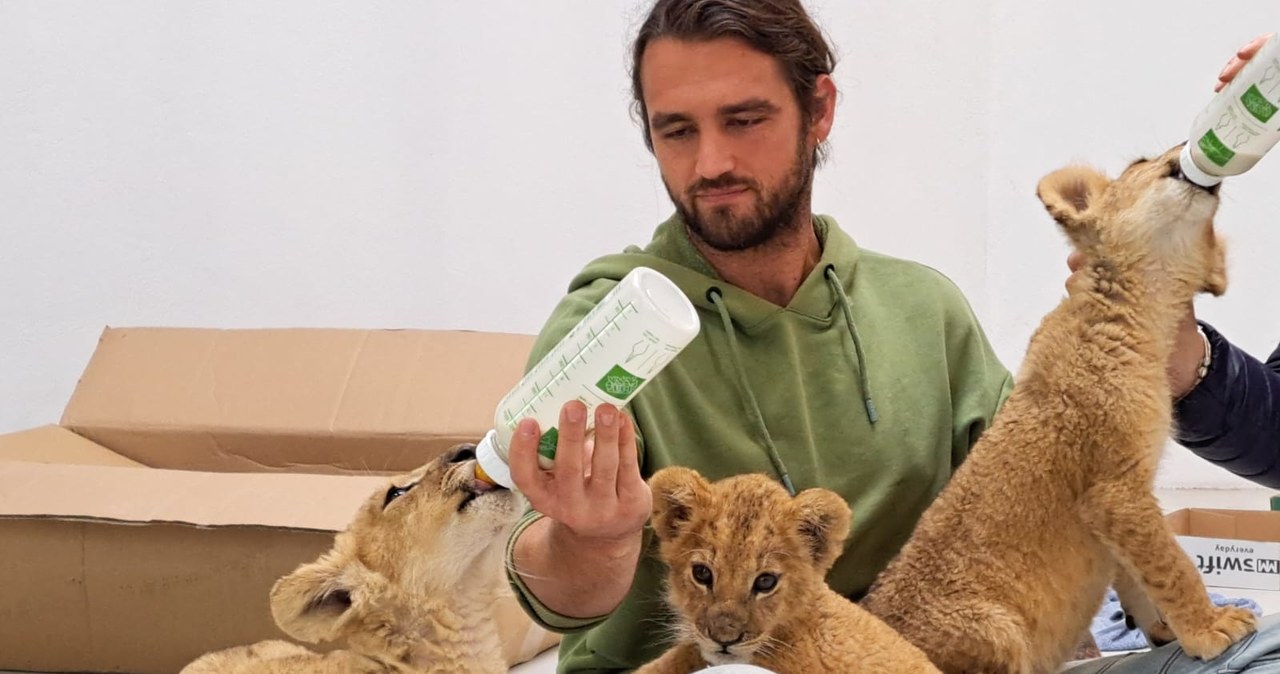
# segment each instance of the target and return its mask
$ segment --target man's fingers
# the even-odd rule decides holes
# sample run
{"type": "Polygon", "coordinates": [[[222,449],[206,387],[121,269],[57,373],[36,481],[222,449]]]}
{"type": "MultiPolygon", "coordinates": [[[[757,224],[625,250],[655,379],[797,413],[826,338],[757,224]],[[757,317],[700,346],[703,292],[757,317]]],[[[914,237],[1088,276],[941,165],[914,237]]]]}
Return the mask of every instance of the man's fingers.
{"type": "Polygon", "coordinates": [[[545,497],[546,485],[540,474],[537,455],[540,433],[537,422],[532,419],[524,419],[519,424],[512,437],[508,453],[508,464],[513,482],[536,509],[545,497]]]}
{"type": "Polygon", "coordinates": [[[629,416],[625,414],[620,414],[618,449],[618,456],[617,483],[620,496],[631,485],[644,482],[640,470],[636,438],[633,423],[629,416]]]}
{"type": "Polygon", "coordinates": [[[602,404],[596,408],[595,434],[595,443],[591,460],[591,483],[594,489],[606,490],[611,494],[615,493],[619,456],[619,424],[622,416],[614,405],[602,404]]]}
{"type": "Polygon", "coordinates": [[[1220,91],[1236,77],[1247,62],[1255,56],[1261,49],[1275,34],[1274,33],[1259,36],[1239,49],[1234,57],[1228,61],[1218,76],[1218,82],[1215,88],[1215,92],[1220,91]]]}
{"type": "Polygon", "coordinates": [[[1257,37],[1248,44],[1243,47],[1237,52],[1237,56],[1241,59],[1246,60],[1250,59],[1258,53],[1270,38],[1274,37],[1276,33],[1261,35],[1257,37]]]}
{"type": "Polygon", "coordinates": [[[558,436],[556,448],[555,464],[553,470],[557,481],[563,489],[573,484],[581,486],[584,472],[584,447],[586,435],[586,406],[579,401],[574,400],[568,402],[562,407],[559,420],[558,436]]]}

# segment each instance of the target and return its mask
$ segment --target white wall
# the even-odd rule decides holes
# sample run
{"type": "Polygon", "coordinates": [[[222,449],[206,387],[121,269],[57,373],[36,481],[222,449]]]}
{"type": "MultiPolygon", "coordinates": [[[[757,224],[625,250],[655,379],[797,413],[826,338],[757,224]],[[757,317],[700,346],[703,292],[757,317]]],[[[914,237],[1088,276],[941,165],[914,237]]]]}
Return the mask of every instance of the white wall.
{"type": "MultiPolygon", "coordinates": [[[[55,421],[104,325],[425,327],[535,332],[577,268],[589,259],[645,240],[670,206],[630,115],[626,47],[645,9],[638,0],[506,0],[409,2],[0,0],[0,432],[55,421]]],[[[864,246],[924,261],[952,277],[966,291],[1007,365],[1016,366],[1032,327],[1060,296],[1066,248],[1033,195],[1042,174],[1071,160],[1087,160],[1115,172],[1136,155],[1155,153],[1183,139],[1192,117],[1210,95],[1214,74],[1238,44],[1259,32],[1280,29],[1280,7],[1272,0],[1238,0],[1224,16],[1198,1],[1031,3],[1010,0],[858,2],[810,1],[843,57],[836,78],[842,90],[832,161],[818,178],[815,209],[837,216],[864,246]]],[[[1202,312],[1253,353],[1267,355],[1280,337],[1273,252],[1280,248],[1280,160],[1265,160],[1255,171],[1227,185],[1219,225],[1233,240],[1234,283],[1228,298],[1201,304],[1202,312]]],[[[1166,485],[1240,484],[1177,450],[1162,479],[1166,485]]]]}

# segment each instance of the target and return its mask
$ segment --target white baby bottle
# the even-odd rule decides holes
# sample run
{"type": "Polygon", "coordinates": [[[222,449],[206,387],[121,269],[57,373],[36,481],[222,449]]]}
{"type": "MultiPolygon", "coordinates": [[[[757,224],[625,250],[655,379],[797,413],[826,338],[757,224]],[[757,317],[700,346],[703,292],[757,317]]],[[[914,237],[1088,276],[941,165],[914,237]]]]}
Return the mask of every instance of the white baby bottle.
{"type": "Polygon", "coordinates": [[[513,484],[507,462],[509,444],[515,428],[523,418],[535,418],[542,433],[538,450],[540,467],[551,468],[555,454],[559,413],[564,403],[576,399],[587,406],[587,423],[592,424],[594,407],[602,403],[624,406],[692,341],[701,327],[695,308],[681,290],[665,276],[647,267],[633,268],[548,354],[542,358],[498,404],[493,427],[477,445],[478,478],[512,489],[513,484]]]}
{"type": "Polygon", "coordinates": [[[1181,157],[1181,167],[1184,177],[1207,188],[1217,184],[1225,177],[1241,174],[1253,167],[1280,139],[1280,36],[1272,34],[1257,54],[1249,60],[1232,81],[1215,96],[1196,119],[1181,157]]]}

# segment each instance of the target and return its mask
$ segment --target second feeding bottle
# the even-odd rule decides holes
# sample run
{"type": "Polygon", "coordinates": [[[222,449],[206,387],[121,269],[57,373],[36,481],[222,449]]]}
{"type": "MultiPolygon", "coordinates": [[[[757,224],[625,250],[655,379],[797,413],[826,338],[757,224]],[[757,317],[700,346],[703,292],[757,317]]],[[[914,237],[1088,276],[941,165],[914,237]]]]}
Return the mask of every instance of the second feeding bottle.
{"type": "Polygon", "coordinates": [[[1181,169],[1186,178],[1202,186],[1211,187],[1221,182],[1223,178],[1238,175],[1252,168],[1280,139],[1280,36],[1272,34],[1253,58],[1249,60],[1231,82],[1217,94],[1195,120],[1181,157],[1181,169]]]}

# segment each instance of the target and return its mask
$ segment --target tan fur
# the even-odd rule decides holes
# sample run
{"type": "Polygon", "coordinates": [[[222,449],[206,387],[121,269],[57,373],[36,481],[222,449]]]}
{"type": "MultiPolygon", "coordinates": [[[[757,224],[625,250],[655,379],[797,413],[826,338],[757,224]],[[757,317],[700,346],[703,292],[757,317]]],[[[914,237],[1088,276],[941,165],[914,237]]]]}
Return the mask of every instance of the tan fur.
{"type": "Polygon", "coordinates": [[[1120,573],[1117,585],[1130,605],[1147,597],[1155,604],[1133,610],[1144,629],[1166,638],[1175,634],[1187,653],[1205,659],[1216,655],[1254,629],[1254,616],[1243,608],[1214,608],[1197,572],[1170,533],[1152,491],[1156,466],[1171,423],[1171,397],[1166,371],[1177,323],[1196,293],[1225,291],[1224,256],[1211,222],[1218,204],[1217,195],[1177,179],[1177,147],[1154,160],[1137,162],[1113,182],[1090,168],[1070,167],[1045,176],[1038,188],[1038,196],[1086,260],[1073,293],[1046,317],[1031,340],[1014,392],[935,503],[926,511],[908,543],[873,586],[862,604],[924,650],[945,673],[1048,673],[1063,664],[1098,608],[1107,585],[1120,573]]]}
{"type": "Polygon", "coordinates": [[[659,470],[649,481],[654,493],[653,527],[660,544],[660,555],[668,566],[668,600],[680,617],[678,643],[656,660],[638,670],[638,674],[685,674],[712,664],[749,663],[783,674],[829,671],[876,674],[937,672],[924,654],[871,615],[829,588],[824,577],[841,551],[851,523],[850,507],[836,494],[824,489],[809,489],[792,498],[778,482],[763,475],[740,475],[709,484],[694,470],[676,467],[659,470]],[[768,573],[777,578],[775,587],[758,592],[755,584],[768,573]],[[694,565],[701,565],[711,573],[709,585],[694,578],[694,565]]]}
{"type": "Polygon", "coordinates": [[[370,496],[328,553],[278,581],[271,591],[271,609],[278,626],[292,637],[311,643],[345,641],[348,649],[320,655],[286,642],[274,641],[209,654],[188,665],[181,674],[319,674],[465,672],[484,674],[508,671],[492,613],[506,538],[525,506],[522,496],[508,490],[478,491],[474,476],[473,446],[460,446],[370,496]],[[387,502],[392,489],[409,486],[409,490],[387,502]]]}

